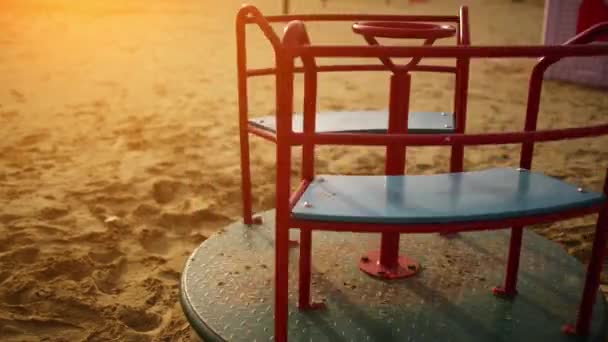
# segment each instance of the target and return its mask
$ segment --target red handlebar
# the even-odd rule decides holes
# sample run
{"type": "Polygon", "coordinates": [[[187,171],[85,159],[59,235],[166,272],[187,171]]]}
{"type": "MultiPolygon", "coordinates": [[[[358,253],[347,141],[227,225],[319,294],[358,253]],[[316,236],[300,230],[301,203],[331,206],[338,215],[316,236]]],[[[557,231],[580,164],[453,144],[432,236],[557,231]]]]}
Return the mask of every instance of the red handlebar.
{"type": "Polygon", "coordinates": [[[353,24],[352,28],[354,32],[366,36],[386,38],[407,38],[428,39],[432,40],[451,37],[456,34],[456,30],[452,25],[431,23],[411,22],[371,21],[364,21],[353,24]]]}

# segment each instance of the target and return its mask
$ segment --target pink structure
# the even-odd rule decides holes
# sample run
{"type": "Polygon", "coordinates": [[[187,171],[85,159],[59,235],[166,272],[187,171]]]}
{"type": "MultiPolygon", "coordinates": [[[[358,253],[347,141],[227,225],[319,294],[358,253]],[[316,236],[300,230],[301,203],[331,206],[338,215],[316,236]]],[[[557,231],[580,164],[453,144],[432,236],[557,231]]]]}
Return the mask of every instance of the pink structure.
{"type": "MultiPolygon", "coordinates": [[[[543,33],[545,45],[555,45],[562,44],[571,37],[577,34],[577,26],[579,22],[579,17],[589,18],[590,13],[585,13],[585,7],[582,8],[583,12],[579,13],[582,4],[589,0],[546,0],[545,5],[545,20],[543,33]]],[[[563,80],[596,87],[608,87],[608,57],[604,56],[595,56],[597,57],[573,58],[565,59],[551,66],[545,74],[545,79],[563,80]]],[[[603,2],[608,9],[607,1],[603,0],[592,0],[588,3],[605,1],[603,2]]]]}

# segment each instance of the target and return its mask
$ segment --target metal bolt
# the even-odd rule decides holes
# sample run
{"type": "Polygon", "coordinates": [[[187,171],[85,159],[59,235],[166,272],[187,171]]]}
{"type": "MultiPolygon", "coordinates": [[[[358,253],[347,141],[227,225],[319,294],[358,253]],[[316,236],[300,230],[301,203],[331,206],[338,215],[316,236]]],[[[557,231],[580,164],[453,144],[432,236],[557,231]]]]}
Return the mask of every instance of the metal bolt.
{"type": "Polygon", "coordinates": [[[303,204],[304,207],[307,208],[311,208],[313,207],[312,203],[305,201],[303,204]]]}
{"type": "Polygon", "coordinates": [[[447,113],[445,112],[441,112],[442,117],[443,116],[447,116],[447,113]]]}
{"type": "Polygon", "coordinates": [[[445,124],[444,127],[447,128],[452,128],[452,126],[447,124],[445,124]]]}
{"type": "Polygon", "coordinates": [[[527,169],[523,168],[517,168],[516,170],[519,172],[524,172],[529,171],[527,169]]]}
{"type": "Polygon", "coordinates": [[[586,191],[582,188],[580,187],[576,189],[578,190],[577,191],[582,193],[586,191]]]}

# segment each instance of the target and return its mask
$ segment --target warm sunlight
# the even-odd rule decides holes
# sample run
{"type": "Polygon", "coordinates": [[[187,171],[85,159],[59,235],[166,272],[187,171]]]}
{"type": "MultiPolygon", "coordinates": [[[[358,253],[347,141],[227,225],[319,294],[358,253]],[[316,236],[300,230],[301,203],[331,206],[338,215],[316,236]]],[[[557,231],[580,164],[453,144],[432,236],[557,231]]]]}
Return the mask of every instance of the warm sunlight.
{"type": "MultiPolygon", "coordinates": [[[[593,250],[598,211],[605,209],[605,177],[608,155],[608,103],[608,66],[605,45],[598,43],[552,51],[604,55],[561,62],[549,68],[541,87],[529,80],[539,57],[551,54],[540,47],[522,58],[507,54],[493,59],[467,46],[464,22],[469,23],[471,46],[558,45],[577,34],[578,8],[565,0],[323,0],[0,0],[0,341],[195,341],[199,336],[234,341],[382,341],[567,340],[559,327],[572,322],[576,333],[606,334],[605,299],[595,295],[604,247],[593,250]],[[252,24],[242,31],[247,45],[237,47],[237,14],[246,1],[264,16],[291,14],[336,14],[331,21],[291,23],[285,35],[286,20],[271,25],[277,38],[252,24]],[[303,57],[324,53],[304,75],[297,73],[291,90],[289,62],[296,53],[303,57]],[[489,133],[517,132],[501,145],[489,133]],[[593,316],[576,318],[584,295],[583,313],[596,303],[593,316]],[[311,114],[318,114],[314,128],[325,135],[317,139],[309,128],[311,114]],[[528,131],[574,128],[583,130],[534,134],[528,131]],[[492,294],[512,296],[520,294],[513,302],[495,298],[492,294]],[[403,58],[391,58],[384,45],[403,58]],[[540,106],[528,105],[538,93],[540,106]],[[280,77],[271,75],[280,60],[280,77]],[[304,29],[313,48],[304,43],[304,29]],[[518,284],[519,246],[522,257],[518,284]]],[[[602,7],[594,7],[580,32],[604,20],[602,7]]]]}

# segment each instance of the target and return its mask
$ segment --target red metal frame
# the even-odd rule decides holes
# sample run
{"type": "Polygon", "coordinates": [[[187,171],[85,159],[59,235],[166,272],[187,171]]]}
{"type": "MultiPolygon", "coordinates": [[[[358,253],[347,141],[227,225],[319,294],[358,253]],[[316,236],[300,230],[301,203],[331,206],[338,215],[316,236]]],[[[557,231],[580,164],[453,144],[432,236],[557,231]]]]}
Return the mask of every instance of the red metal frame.
{"type": "MultiPolygon", "coordinates": [[[[387,146],[387,175],[402,170],[405,146],[452,145],[451,171],[458,172],[463,171],[462,156],[464,145],[507,144],[522,144],[520,168],[531,169],[534,142],[562,140],[608,134],[608,124],[574,128],[537,131],[536,129],[543,74],[547,67],[561,58],[575,56],[608,55],[608,44],[584,45],[608,33],[608,23],[599,24],[578,35],[563,46],[534,46],[512,47],[468,46],[469,38],[466,7],[461,12],[460,20],[466,25],[459,25],[459,47],[316,46],[310,44],[303,21],[319,19],[324,16],[292,16],[274,17],[272,21],[294,20],[287,25],[283,38],[279,40],[268,23],[254,7],[245,7],[240,13],[237,22],[237,34],[243,34],[239,40],[239,89],[244,96],[239,96],[240,114],[242,147],[249,142],[243,139],[250,131],[247,125],[246,84],[241,88],[246,76],[244,45],[244,30],[239,31],[248,21],[257,23],[267,36],[274,48],[276,59],[276,88],[277,130],[275,138],[277,147],[275,257],[275,341],[287,342],[288,272],[289,230],[297,226],[301,233],[299,306],[304,310],[319,307],[310,303],[310,268],[313,230],[326,230],[355,232],[414,233],[453,232],[512,228],[505,286],[495,292],[511,295],[515,294],[523,228],[530,225],[557,221],[599,212],[591,262],[588,268],[576,325],[564,327],[564,331],[581,335],[588,334],[593,306],[599,285],[599,278],[608,237],[608,200],[598,205],[567,210],[557,213],[499,220],[434,224],[411,224],[405,225],[310,221],[297,219],[291,216],[291,209],[314,178],[314,150],[316,145],[368,145],[387,146]],[[410,135],[398,129],[391,129],[386,134],[314,133],[315,98],[305,98],[304,121],[304,133],[294,133],[292,127],[294,73],[305,72],[305,96],[316,97],[316,74],[321,70],[315,63],[316,57],[387,57],[426,57],[457,58],[457,88],[466,89],[455,102],[458,126],[454,134],[410,135]],[[542,57],[531,74],[525,128],[524,132],[464,134],[464,130],[469,59],[484,57],[542,57]],[[302,182],[294,194],[290,192],[291,172],[291,147],[303,144],[303,159],[302,182]],[[301,58],[304,66],[300,70],[293,65],[296,58],[301,58]]],[[[331,21],[354,17],[334,15],[324,18],[331,21]]],[[[608,169],[603,193],[608,197],[608,169]]],[[[243,159],[248,165],[248,152],[243,159]]],[[[391,115],[403,112],[391,110],[391,115]]],[[[397,122],[395,117],[390,117],[391,122],[397,122]]]]}
{"type": "MultiPolygon", "coordinates": [[[[460,16],[422,15],[386,15],[352,14],[317,14],[265,16],[255,7],[250,5],[244,5],[238,13],[236,22],[239,119],[243,213],[244,223],[249,225],[262,222],[253,216],[252,201],[252,189],[249,141],[249,134],[255,135],[272,142],[276,142],[276,134],[263,130],[248,123],[248,88],[247,81],[249,77],[276,75],[277,68],[269,68],[251,69],[247,68],[246,44],[246,25],[251,24],[256,24],[268,40],[276,56],[281,47],[281,40],[272,28],[271,23],[286,23],[296,20],[304,22],[345,22],[368,21],[444,23],[454,23],[457,30],[457,45],[469,44],[469,36],[468,13],[466,7],[461,8],[460,16]]],[[[454,109],[456,124],[455,130],[463,133],[466,121],[466,96],[468,84],[468,62],[464,63],[461,57],[454,66],[436,65],[411,65],[407,67],[410,72],[425,72],[452,73],[456,74],[455,89],[455,104],[454,109]]],[[[318,65],[314,64],[315,74],[321,72],[376,71],[390,71],[391,67],[383,64],[366,64],[318,65]]],[[[451,165],[461,165],[463,156],[456,147],[451,158],[451,165]]],[[[304,73],[304,67],[294,67],[294,72],[304,73]]]]}

